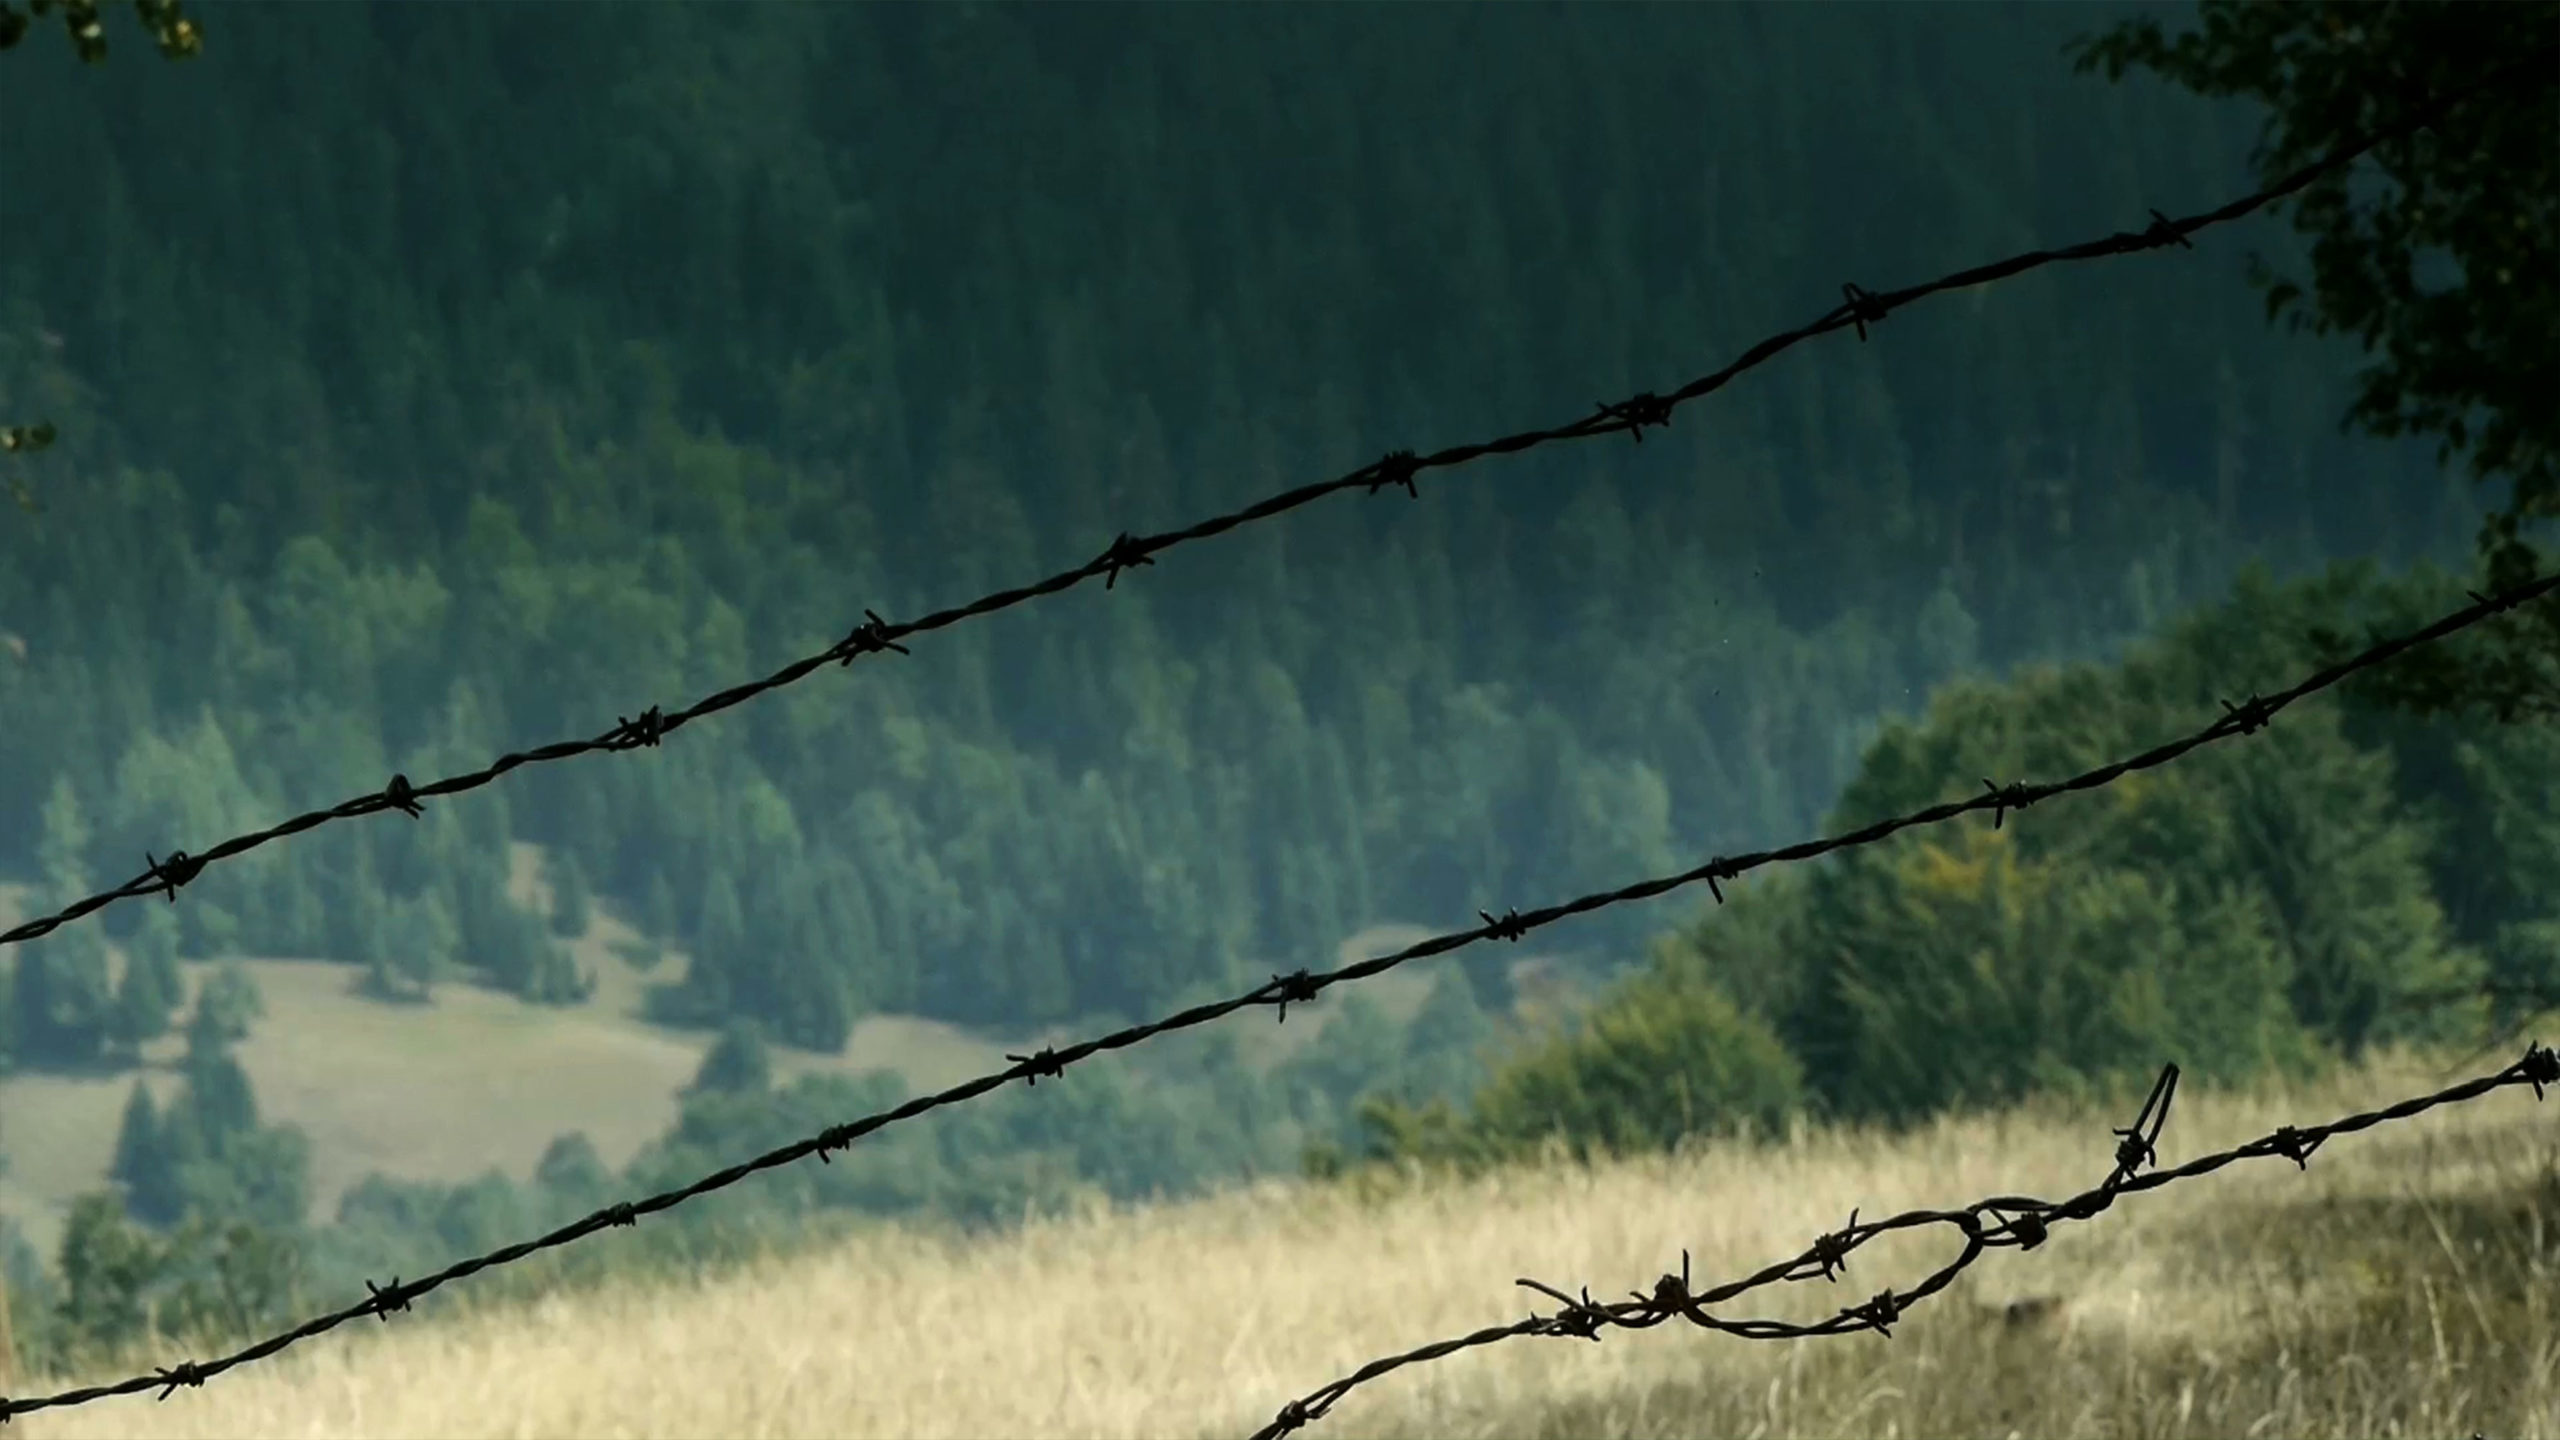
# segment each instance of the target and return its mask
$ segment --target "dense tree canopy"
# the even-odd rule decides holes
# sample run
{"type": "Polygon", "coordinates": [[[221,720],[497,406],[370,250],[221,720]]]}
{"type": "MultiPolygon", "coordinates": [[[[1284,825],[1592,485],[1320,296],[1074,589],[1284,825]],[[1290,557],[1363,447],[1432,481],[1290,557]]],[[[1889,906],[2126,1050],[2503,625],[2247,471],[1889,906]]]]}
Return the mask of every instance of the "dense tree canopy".
{"type": "MultiPolygon", "coordinates": [[[[2378,435],[2423,434],[2440,440],[2439,459],[2462,457],[2477,480],[2505,483],[2482,528],[2480,546],[2492,583],[2511,586],[2544,568],[2536,527],[2560,512],[2560,251],[2560,83],[2560,5],[2547,0],[2491,5],[2320,3],[2258,4],[2203,0],[2195,27],[2169,36],[2153,16],[2130,19],[2081,48],[2079,66],[2116,76],[2143,67],[2202,94],[2247,96],[2269,107],[2257,163],[2269,175],[2295,167],[2346,138],[2390,127],[2428,98],[2501,73],[2521,78],[2374,152],[2368,172],[2325,177],[2298,196],[2293,223],[2312,240],[2308,282],[2295,271],[2259,268],[2269,312],[2318,331],[2351,333],[2375,359],[2361,371],[2348,421],[2378,435]]],[[[2426,711],[2480,707],[2507,719],[2560,717],[2560,604],[2525,609],[2479,642],[2396,668],[2390,687],[2400,701],[2426,711]]]]}
{"type": "MultiPolygon", "coordinates": [[[[22,243],[0,258],[0,402],[56,418],[48,513],[0,538],[0,620],[25,653],[0,657],[0,799],[27,816],[64,781],[95,820],[81,855],[94,882],[275,817],[701,694],[832,642],[865,607],[904,616],[1088,559],[1113,534],[1207,514],[1404,446],[1485,434],[1699,371],[1826,304],[1842,276],[1923,275],[2238,189],[2244,127],[2211,106],[2076,81],[2053,57],[2082,19],[1878,14],[1846,37],[1787,12],[1405,13],[642,8],[606,27],[577,9],[352,7],[231,14],[221,61],[139,74],[36,48],[13,57],[0,120],[57,139],[11,159],[22,243]],[[1808,79],[1881,97],[1876,108],[1809,105],[1808,79]]],[[[185,950],[327,955],[374,968],[378,993],[419,995],[462,973],[567,1003],[582,991],[541,922],[505,900],[503,842],[540,840],[690,958],[657,1012],[692,1025],[753,1016],[780,1042],[826,1047],[881,1008],[1008,1025],[1151,1010],[1177,989],[1323,949],[1371,918],[1450,920],[1667,869],[1678,855],[1800,831],[1822,812],[1875,721],[1968,667],[2101,650],[2212,590],[2242,557],[2425,550],[2466,523],[2414,451],[2341,447],[2320,426],[2345,354],[2272,338],[2185,252],[2027,278],[1895,318],[1893,339],[1774,365],[1645,442],[1563,448],[1433,481],[1424,500],[1340,501],[1177,555],[1123,584],[947,631],[688,731],[664,749],[525,772],[425,813],[326,828],[206,873],[177,908],[185,950]]],[[[1630,952],[1648,922],[1608,915],[1566,937],[1595,958],[1630,952]]],[[[0,863],[32,864],[30,829],[0,834],[0,863]]]]}

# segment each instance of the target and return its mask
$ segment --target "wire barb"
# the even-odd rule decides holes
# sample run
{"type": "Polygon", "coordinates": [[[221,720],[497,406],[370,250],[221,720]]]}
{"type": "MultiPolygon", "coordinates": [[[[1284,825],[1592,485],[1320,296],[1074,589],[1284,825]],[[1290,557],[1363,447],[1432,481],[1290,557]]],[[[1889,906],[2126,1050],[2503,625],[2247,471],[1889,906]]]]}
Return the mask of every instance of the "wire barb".
{"type": "Polygon", "coordinates": [[[400,810],[413,819],[422,817],[422,805],[405,774],[395,773],[382,793],[382,797],[387,807],[400,810]]]}
{"type": "Polygon", "coordinates": [[[912,653],[906,647],[890,637],[891,626],[872,610],[865,609],[865,622],[853,628],[832,650],[840,666],[848,666],[859,656],[890,651],[903,655],[912,653]]]}
{"type": "Polygon", "coordinates": [[[2045,795],[2021,783],[1999,786],[1985,777],[1982,782],[1993,803],[1995,831],[2002,827],[2006,814],[2013,810],[2022,811],[2045,795]]]}
{"type": "Polygon", "coordinates": [[[2113,1132],[2120,1138],[2116,1153],[2116,1169],[2105,1188],[2117,1189],[2143,1165],[2157,1162],[2156,1142],[2165,1125],[2180,1072],[2173,1062],[2164,1067],[2133,1126],[2113,1132]]]}
{"type": "Polygon", "coordinates": [[[1154,563],[1147,544],[1136,539],[1125,531],[1115,538],[1110,547],[1088,569],[1099,567],[1106,575],[1106,590],[1115,587],[1118,574],[1124,570],[1150,566],[1154,563]]]}
{"type": "Polygon", "coordinates": [[[1419,498],[1416,478],[1421,463],[1413,450],[1399,449],[1388,453],[1362,473],[1366,479],[1368,493],[1373,496],[1386,486],[1401,486],[1413,500],[1419,498]]]}
{"type": "Polygon", "coordinates": [[[1022,1068],[1022,1077],[1029,1086],[1035,1087],[1039,1078],[1057,1078],[1063,1075],[1063,1063],[1052,1048],[1044,1047],[1032,1055],[1027,1056],[1007,1053],[1006,1058],[1022,1068]]]}
{"type": "Polygon", "coordinates": [[[409,1295],[395,1275],[387,1287],[377,1287],[368,1279],[365,1283],[370,1296],[365,1308],[381,1322],[387,1323],[390,1313],[397,1311],[404,1312],[409,1309],[409,1295]]]}
{"type": "Polygon", "coordinates": [[[1868,338],[1867,326],[1871,323],[1879,323],[1888,316],[1890,307],[1878,297],[1854,284],[1843,284],[1844,304],[1832,313],[1837,315],[1845,311],[1852,321],[1859,339],[1863,344],[1868,338]]]}
{"type": "Polygon", "coordinates": [[[1667,428],[1671,422],[1675,402],[1650,392],[1642,392],[1623,401],[1614,403],[1600,402],[1597,406],[1599,419],[1622,423],[1633,440],[1642,444],[1644,428],[1650,427],[1667,428]]]}
{"type": "Polygon", "coordinates": [[[1323,986],[1304,968],[1286,975],[1275,975],[1265,989],[1276,992],[1270,999],[1277,1004],[1277,1022],[1285,1023],[1287,1007],[1292,1003],[1311,1004],[1318,996],[1323,986]]]}
{"type": "Polygon", "coordinates": [[[606,738],[605,747],[615,749],[656,748],[667,726],[659,706],[652,705],[636,719],[618,716],[618,726],[606,738]]]}
{"type": "Polygon", "coordinates": [[[1900,1306],[1894,1290],[1888,1289],[1881,1292],[1863,1305],[1843,1311],[1844,1316],[1891,1339],[1890,1327],[1900,1317],[1900,1306]]]}
{"type": "Polygon", "coordinates": [[[176,850],[164,861],[146,851],[147,872],[154,887],[160,889],[170,903],[174,904],[177,889],[187,884],[201,872],[203,861],[190,856],[185,850],[176,850]]]}
{"type": "Polygon", "coordinates": [[[2139,235],[2139,243],[2145,248],[2164,248],[2172,244],[2193,251],[2194,246],[2179,225],[2156,208],[2148,210],[2153,222],[2139,235]]]}
{"type": "Polygon", "coordinates": [[[2289,1125],[2280,1127],[2268,1137],[2267,1143],[2271,1152],[2293,1161],[2299,1170],[2307,1170],[2308,1157],[2317,1149],[2321,1137],[2306,1137],[2294,1127],[2289,1125]]]}
{"type": "Polygon", "coordinates": [[[1540,1333],[1567,1338],[1577,1338],[1598,1342],[1600,1328],[1614,1322],[1614,1318],[1608,1310],[1592,1301],[1587,1287],[1582,1290],[1578,1299],[1529,1278],[1518,1278],[1514,1284],[1541,1292],[1556,1300],[1562,1308],[1555,1317],[1543,1320],[1533,1312],[1529,1320],[1541,1327],[1540,1333]]]}
{"type": "Polygon", "coordinates": [[[1804,1279],[1817,1278],[1835,1282],[1844,1273],[1849,1254],[1859,1244],[1857,1211],[1854,1207],[1847,1223],[1841,1230],[1818,1236],[1805,1260],[1816,1268],[1813,1273],[1796,1275],[1790,1278],[1804,1279]]]}
{"type": "Polygon", "coordinates": [[[2220,702],[2225,713],[2226,723],[2243,734],[2254,733],[2271,722],[2275,708],[2253,693],[2240,706],[2235,707],[2226,700],[2220,702]]]}
{"type": "Polygon", "coordinates": [[[2560,1085],[2560,1054],[2536,1041],[2530,1044],[2525,1055],[2518,1063],[2517,1069],[2520,1076],[2531,1084],[2537,1102],[2544,1098],[2545,1086],[2560,1085]]]}
{"type": "Polygon", "coordinates": [[[2004,1226],[2018,1249],[2031,1250],[2041,1245],[2050,1236],[2047,1224],[2042,1217],[2032,1212],[2024,1212],[2011,1217],[2004,1226]]]}
{"type": "Polygon", "coordinates": [[[1739,878],[1739,871],[1732,861],[1722,856],[1712,857],[1702,870],[1701,876],[1708,885],[1714,903],[1720,906],[1726,901],[1721,885],[1739,878]]]}

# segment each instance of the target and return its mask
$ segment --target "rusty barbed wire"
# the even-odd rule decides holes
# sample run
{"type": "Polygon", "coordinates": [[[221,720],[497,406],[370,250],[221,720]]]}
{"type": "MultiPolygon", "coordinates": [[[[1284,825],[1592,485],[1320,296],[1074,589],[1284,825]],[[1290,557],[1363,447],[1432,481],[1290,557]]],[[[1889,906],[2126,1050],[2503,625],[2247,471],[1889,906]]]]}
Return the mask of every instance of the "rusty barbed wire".
{"type": "Polygon", "coordinates": [[[1987,284],[2049,265],[2187,245],[2186,235],[2254,213],[2386,142],[2431,124],[2452,107],[2522,76],[2540,75],[2546,85],[2554,52],[2546,51],[2504,65],[2412,112],[2404,122],[2338,148],[2265,189],[2200,214],[2173,220],[2153,210],[2147,227],[2059,249],[2034,250],[1899,290],[1872,292],[1844,283],[1844,302],[1809,324],[1762,340],[1726,366],[1663,395],[1649,391],[1598,406],[1576,422],[1418,455],[1402,449],[1336,479],[1303,486],[1185,528],[1145,537],[1121,532],[1096,559],[1043,580],[905,622],[889,623],[873,612],[832,647],[668,713],[654,705],[592,739],[562,741],[502,756],[483,768],[417,786],[396,773],[383,789],[225,840],[200,853],[174,849],[165,860],[148,851],[143,874],[0,933],[0,945],[19,944],[122,900],[156,893],[170,899],[208,866],[326,823],[397,809],[416,819],[421,801],[483,787],[519,767],[598,753],[652,747],[684,726],[805,678],[826,666],[886,652],[909,653],[899,641],[1067,590],[1099,575],[1112,590],[1121,572],[1150,565],[1161,552],[1265,520],[1345,490],[1399,488],[1418,499],[1417,475],[1560,442],[1669,426],[1674,409],[1720,389],[1741,374],[1814,336],[1853,327],[1861,339],[1893,311],[1935,294],[1987,284]]]}
{"type": "MultiPolygon", "coordinates": [[[[1701,866],[1535,910],[1481,913],[1482,927],[1436,936],[1397,951],[1323,972],[1293,971],[1242,994],[1064,1047],[1041,1046],[1028,1055],[1007,1055],[1013,1065],[844,1124],[715,1172],[679,1189],[608,1207],[539,1237],[456,1263],[414,1282],[369,1287],[369,1298],[211,1362],[187,1362],[146,1375],[36,1398],[0,1397],[0,1423],[10,1416],[159,1388],[162,1397],[369,1314],[381,1319],[448,1283],[661,1211],[813,1154],[827,1164],[831,1153],[888,1126],[983,1095],[1017,1079],[1032,1086],[1093,1055],[1134,1045],[1160,1034],[1195,1027],[1255,1006],[1272,1006],[1284,1021],[1288,1005],[1310,1003],[1327,988],[1383,973],[1406,963],[1490,939],[1513,941],[1564,918],[1654,896],[1704,881],[1720,903],[1722,883],[1773,864],[1798,862],[1883,840],[1898,832],[1992,808],[1996,818],[2054,796],[2103,786],[2125,774],[2166,764],[2203,745],[2259,732],[2284,708],[2367,668],[2560,589],[2560,573],[2473,602],[2416,632],[2381,642],[2361,654],[2326,667],[2283,692],[2222,705],[2222,713],[2193,734],[2063,781],[2038,785],[1985,783],[1984,793],[1779,849],[1712,858],[1701,866]]],[[[2170,1078],[2154,1096],[2164,1121],[2170,1078]]],[[[2135,1131],[2157,1125],[2148,1106],[2135,1131]]]]}
{"type": "Polygon", "coordinates": [[[1606,1329],[1643,1330],[1679,1318],[1697,1327],[1749,1339],[1808,1338],[1871,1331],[1890,1337],[1893,1324],[1995,1248],[2034,1249],[2061,1223],[2095,1218],[2119,1198],[2210,1173],[2243,1159],[2286,1158],[2305,1170],[2310,1156],[2324,1141],[2522,1084],[2531,1086],[2538,1102],[2547,1086],[2560,1085],[2560,1054],[2535,1042],[2521,1058],[2498,1072],[2315,1127],[2283,1126],[2245,1145],[2137,1176],[2140,1166],[2158,1163],[2157,1144],[2180,1071],[2174,1063],[2165,1067],[2134,1126],[2116,1131],[2115,1168],[2102,1184],[2062,1202],[2019,1196],[1993,1196],[1957,1210],[1913,1210],[1887,1219],[1859,1222],[1854,1211],[1843,1229],[1817,1237],[1803,1253],[1736,1281],[1693,1292],[1685,1249],[1680,1274],[1666,1273],[1624,1302],[1595,1303],[1586,1285],[1576,1295],[1529,1277],[1514,1282],[1557,1301],[1559,1312],[1484,1329],[1379,1359],[1285,1405],[1251,1440],[1276,1440],[1322,1417],[1348,1392],[1397,1370],[1525,1335],[1598,1340],[1606,1329]],[[1935,1226],[1953,1227],[1964,1238],[1961,1253],[1908,1290],[1886,1289],[1821,1321],[1803,1324],[1767,1319],[1723,1319],[1704,1309],[1779,1282],[1840,1279],[1852,1251],[1883,1234],[1935,1226]]]}

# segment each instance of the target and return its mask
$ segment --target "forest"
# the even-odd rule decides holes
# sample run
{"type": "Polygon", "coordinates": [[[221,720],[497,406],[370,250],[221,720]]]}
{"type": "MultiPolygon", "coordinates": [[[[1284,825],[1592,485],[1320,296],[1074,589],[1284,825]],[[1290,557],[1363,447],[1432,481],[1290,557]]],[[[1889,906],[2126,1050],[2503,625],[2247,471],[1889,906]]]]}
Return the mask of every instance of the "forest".
{"type": "MultiPolygon", "coordinates": [[[[186,64],[29,42],[0,60],[0,420],[43,416],[55,443],[5,463],[23,501],[0,535],[0,870],[43,912],[242,829],[685,702],[829,646],[862,620],[958,604],[1370,459],[1575,418],[1599,398],[1675,384],[1829,308],[1846,282],[1892,285],[2245,194],[2262,112],[2145,77],[2074,74],[2065,43],[2156,7],[1636,8],[623,7],[235,4],[186,64]]],[[[15,949],[0,1000],[0,1064],[17,1073],[123,1073],[146,1042],[184,1035],[179,1101],[132,1092],[110,1188],[80,1203],[57,1256],[10,1256],[22,1344],[107,1345],[152,1324],[244,1325],[396,1267],[410,1273],[896,1102],[896,1076],[773,1079],[767,1048],[836,1053],[865,1015],[915,1015],[1004,1036],[1132,1022],[1313,962],[1365,925],[1463,923],[2138,749],[2319,664],[2324,631],[2426,620],[2463,597],[2483,497],[2421,440],[2344,433],[2354,341],[2272,328],[2240,262],[2303,263],[2300,236],[2254,221],[2179,250],[2029,273],[1787,355],[1642,438],[1554,447],[1303,511],[761,698],[647,750],[529,768],[474,794],[305,833],[15,949]],[[656,1024],[719,1036],[673,1128],[617,1174],[580,1135],[464,1186],[375,1177],[311,1216],[304,1138],[264,1114],[230,1048],[263,1022],[254,985],[221,967],[189,1005],[181,967],[251,955],[340,961],[385,1005],[479,985],[571,1010],[592,992],[548,915],[509,896],[508,843],[543,846],[564,905],[605,907],[690,963],[648,999],[656,1024]]],[[[2560,987],[2560,748],[2547,728],[2406,715],[2348,686],[2240,746],[2001,827],[1967,824],[1742,886],[1725,906],[1681,897],[1572,922],[1549,942],[1597,1002],[1562,1026],[1529,1026],[1497,947],[1448,958],[1410,1021],[1347,995],[1320,1045],[1264,1070],[1213,1029],[893,1134],[563,1267],[699,1254],[884,1213],[980,1225],[1089,1192],[1131,1197],[1366,1161],[1653,1145],[1807,1113],[1900,1122],[2049,1089],[2139,1083],[2170,1053],[2205,1084],[2318,1065],[2390,1040],[2459,1038],[2560,987]]]]}

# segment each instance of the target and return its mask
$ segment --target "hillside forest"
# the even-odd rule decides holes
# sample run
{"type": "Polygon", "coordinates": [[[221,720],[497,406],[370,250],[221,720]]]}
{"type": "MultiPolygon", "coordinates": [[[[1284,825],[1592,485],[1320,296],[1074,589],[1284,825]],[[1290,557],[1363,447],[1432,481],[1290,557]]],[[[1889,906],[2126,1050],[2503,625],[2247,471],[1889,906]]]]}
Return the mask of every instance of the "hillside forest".
{"type": "MultiPolygon", "coordinates": [[[[0,421],[43,416],[55,443],[1,462],[23,501],[0,532],[0,872],[34,915],[244,829],[687,702],[830,646],[868,613],[912,618],[1377,458],[1578,418],[1598,399],[1676,386],[1838,299],[2246,194],[2264,110],[2066,64],[2065,42],[2168,6],[1263,7],[291,6],[236,3],[207,16],[201,54],[168,64],[137,42],[100,65],[32,37],[0,63],[0,421]]],[[[1380,924],[1447,928],[2139,750],[2316,668],[2326,632],[2423,622],[2462,601],[2484,498],[2425,442],[2344,431],[2356,341],[2271,328],[2242,261],[2301,265],[2305,242],[2263,217],[2151,254],[2037,270],[1803,346],[1643,435],[1556,446],[1332,500],[813,677],[636,751],[528,767],[473,793],[309,831],[11,949],[0,1005],[4,1073],[131,1080],[111,1169],[34,1243],[6,1216],[20,1347],[101,1353],[147,1328],[240,1332],[700,1174],[914,1094],[894,1068],[778,1078],[777,1056],[841,1054],[867,1017],[912,1017],[999,1041],[1094,1032],[1246,988],[1380,924]],[[427,1015],[459,991],[496,991],[564,1016],[598,1003],[570,943],[601,914],[631,929],[642,1025],[704,1048],[671,1128],[626,1158],[573,1133],[469,1177],[379,1173],[327,1197],[310,1185],[314,1137],[255,1093],[239,1048],[297,1041],[245,962],[326,961],[369,1003],[427,1015]],[[510,886],[511,846],[539,849],[547,901],[510,886]]],[[[529,1279],[736,1252],[878,1217],[978,1226],[1083,1197],[1181,1193],[1256,1175],[1642,1146],[1820,1116],[1899,1123],[2037,1093],[2140,1085],[2170,1057],[2201,1085],[2311,1069],[2389,1042],[2470,1040],[2560,987],[2560,745],[2548,727],[2404,713],[2350,683],[2249,739],[1995,825],[1985,818],[1544,931],[1539,1001],[1499,945],[1426,962],[1415,1004],[1328,996],[1318,1037],[1271,1061],[1237,1039],[1248,1015],[931,1117],[534,1266],[529,1279]]]]}

